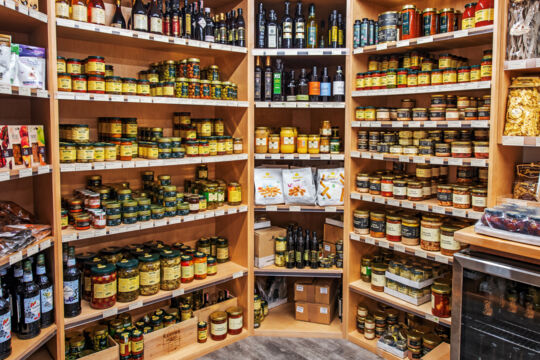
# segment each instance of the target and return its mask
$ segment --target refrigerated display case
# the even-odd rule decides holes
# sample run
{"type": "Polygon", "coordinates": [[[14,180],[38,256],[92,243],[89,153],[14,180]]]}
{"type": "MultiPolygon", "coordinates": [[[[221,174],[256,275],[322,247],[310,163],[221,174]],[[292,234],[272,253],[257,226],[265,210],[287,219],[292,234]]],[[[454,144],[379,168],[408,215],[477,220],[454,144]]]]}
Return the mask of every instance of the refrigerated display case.
{"type": "Polygon", "coordinates": [[[452,340],[451,360],[525,360],[540,359],[540,267],[527,263],[520,262],[483,253],[465,251],[454,255],[452,310],[452,340]]]}

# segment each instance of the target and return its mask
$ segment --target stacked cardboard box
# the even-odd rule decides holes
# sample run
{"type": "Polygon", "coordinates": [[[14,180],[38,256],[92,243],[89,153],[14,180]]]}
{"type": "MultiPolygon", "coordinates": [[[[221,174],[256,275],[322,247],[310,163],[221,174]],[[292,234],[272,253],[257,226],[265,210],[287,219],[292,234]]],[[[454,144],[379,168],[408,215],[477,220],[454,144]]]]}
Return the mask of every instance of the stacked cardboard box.
{"type": "Polygon", "coordinates": [[[294,287],[295,313],[296,320],[312,322],[322,324],[330,324],[334,317],[335,313],[337,289],[337,282],[333,279],[309,279],[305,280],[299,280],[295,282],[294,287]]]}
{"type": "Polygon", "coordinates": [[[275,237],[283,237],[287,235],[287,230],[283,228],[276,226],[271,226],[271,227],[255,230],[255,267],[262,268],[274,264],[275,244],[275,237]]]}

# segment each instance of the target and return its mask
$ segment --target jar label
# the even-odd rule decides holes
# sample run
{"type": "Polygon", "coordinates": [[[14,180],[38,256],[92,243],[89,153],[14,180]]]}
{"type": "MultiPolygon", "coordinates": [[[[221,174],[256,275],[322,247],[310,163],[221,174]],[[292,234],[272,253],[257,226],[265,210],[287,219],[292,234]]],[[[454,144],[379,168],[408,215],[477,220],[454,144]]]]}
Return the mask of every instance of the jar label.
{"type": "Polygon", "coordinates": [[[418,76],[418,85],[430,85],[430,75],[428,74],[422,74],[418,76]]]}
{"type": "Polygon", "coordinates": [[[437,242],[441,241],[440,240],[440,229],[438,228],[430,228],[423,226],[421,228],[420,237],[422,241],[437,242]]]}
{"type": "Polygon", "coordinates": [[[423,197],[423,191],[421,188],[419,189],[408,187],[407,190],[407,196],[413,198],[419,198],[423,197]]]}
{"type": "Polygon", "coordinates": [[[62,2],[56,2],[56,17],[63,18],[69,18],[69,4],[62,2]]]}
{"type": "Polygon", "coordinates": [[[442,234],[441,235],[440,239],[441,241],[441,248],[448,250],[460,250],[460,243],[456,241],[455,241],[453,236],[449,236],[442,234]]]}
{"type": "Polygon", "coordinates": [[[94,156],[94,153],[93,149],[86,150],[82,149],[78,149],[77,152],[77,159],[80,160],[93,160],[94,156]]]}
{"type": "Polygon", "coordinates": [[[478,196],[472,195],[472,206],[477,207],[487,207],[487,198],[483,196],[478,196]]]}
{"type": "Polygon", "coordinates": [[[163,30],[162,19],[161,17],[150,17],[150,32],[157,33],[162,33],[163,30]]]}
{"type": "Polygon", "coordinates": [[[143,351],[144,347],[144,341],[142,340],[138,340],[140,341],[131,341],[131,351],[133,354],[137,354],[143,351]]]}
{"type": "Polygon", "coordinates": [[[282,145],[293,145],[294,143],[294,137],[282,136],[281,139],[282,145]]]}
{"type": "Polygon", "coordinates": [[[218,260],[228,260],[229,256],[228,249],[228,247],[224,247],[222,248],[217,248],[217,252],[216,256],[218,260]]]}
{"type": "Polygon", "coordinates": [[[371,268],[370,266],[361,266],[361,274],[364,276],[371,276],[372,273],[371,268]]]}
{"type": "Polygon", "coordinates": [[[89,80],[88,83],[88,91],[105,91],[105,81],[101,80],[89,80]]]}
{"type": "Polygon", "coordinates": [[[407,78],[407,86],[409,87],[413,87],[418,85],[418,77],[415,75],[408,75],[407,78]]]}
{"type": "Polygon", "coordinates": [[[383,221],[376,221],[372,220],[370,225],[370,229],[372,232],[379,233],[383,233],[384,235],[385,229],[385,222],[383,221]]]}
{"type": "Polygon", "coordinates": [[[471,69],[470,76],[470,81],[479,81],[481,78],[481,74],[480,69],[471,69]]]}
{"type": "Polygon", "coordinates": [[[109,298],[115,295],[116,295],[117,285],[116,278],[114,281],[107,283],[102,284],[96,283],[93,284],[93,297],[97,299],[109,298]]]}
{"type": "MultiPolygon", "coordinates": [[[[100,8],[92,7],[91,10],[91,17],[90,22],[95,23],[93,24],[105,25],[105,10],[100,8]]],[[[86,66],[90,63],[89,61],[86,66]]]]}
{"type": "Polygon", "coordinates": [[[458,82],[469,82],[470,80],[470,72],[466,71],[468,72],[459,72],[458,75],[458,82]]]}
{"type": "Polygon", "coordinates": [[[469,205],[470,203],[470,195],[463,195],[454,193],[453,196],[453,203],[456,204],[465,205],[469,205]]]}
{"type": "Polygon", "coordinates": [[[492,65],[481,65],[481,78],[487,77],[491,77],[492,73],[492,65]]]}
{"type": "Polygon", "coordinates": [[[419,235],[419,227],[417,226],[412,226],[402,225],[401,231],[402,233],[402,237],[406,239],[418,239],[419,235]]]}
{"type": "Polygon", "coordinates": [[[242,197],[241,195],[241,191],[236,191],[230,191],[228,192],[228,196],[229,202],[233,203],[237,203],[241,201],[242,197]]]}
{"type": "Polygon", "coordinates": [[[163,272],[163,281],[172,281],[176,280],[180,278],[180,273],[181,269],[179,264],[175,264],[177,265],[169,266],[162,266],[163,272]]]}
{"type": "Polygon", "coordinates": [[[121,293],[134,291],[138,289],[140,280],[138,275],[133,277],[127,278],[118,278],[118,292],[122,292],[121,293]]]}
{"type": "Polygon", "coordinates": [[[3,343],[11,339],[11,313],[8,311],[6,314],[0,315],[0,343],[3,343]]]}
{"type": "Polygon", "coordinates": [[[394,186],[393,189],[393,193],[394,197],[397,196],[406,196],[407,194],[407,187],[403,186],[394,186]]]}
{"type": "Polygon", "coordinates": [[[154,270],[152,271],[141,271],[140,274],[140,285],[143,286],[150,286],[154,285],[159,284],[160,280],[160,271],[158,270],[154,270]]]}
{"type": "Polygon", "coordinates": [[[384,192],[392,193],[393,191],[393,185],[392,183],[388,183],[382,182],[381,185],[381,191],[384,192]]]}
{"type": "Polygon", "coordinates": [[[443,80],[443,78],[442,73],[438,72],[433,72],[431,76],[431,83],[432,85],[441,84],[443,80]]]}
{"type": "Polygon", "coordinates": [[[60,154],[61,158],[61,162],[65,162],[72,161],[76,160],[76,150],[61,150],[60,154]]]}
{"type": "Polygon", "coordinates": [[[452,149],[452,153],[465,154],[470,154],[471,150],[472,149],[468,146],[453,146],[452,149]]]}
{"type": "Polygon", "coordinates": [[[187,266],[182,266],[181,269],[181,277],[185,279],[190,278],[194,276],[194,267],[193,265],[189,265],[187,266]]]}
{"type": "MultiPolygon", "coordinates": [[[[137,85],[133,83],[122,83],[122,91],[125,95],[134,94],[137,92],[137,85]]],[[[137,16],[136,14],[135,16],[137,16]]]]}
{"type": "MultiPolygon", "coordinates": [[[[62,61],[58,61],[57,64],[57,73],[65,73],[66,71],[66,63],[62,61]]],[[[57,17],[59,17],[58,14],[57,17]]]]}
{"type": "Polygon", "coordinates": [[[219,336],[224,335],[227,333],[227,322],[225,322],[221,324],[217,324],[213,322],[211,322],[211,334],[215,336],[219,336]]]}
{"type": "Polygon", "coordinates": [[[387,235],[394,236],[401,236],[401,223],[393,223],[387,222],[386,225],[386,231],[387,235]]]}
{"type": "Polygon", "coordinates": [[[72,5],[72,19],[78,21],[87,22],[87,7],[83,5],[72,5]]]}
{"type": "Polygon", "coordinates": [[[386,283],[386,278],[384,274],[380,275],[375,273],[376,272],[372,272],[371,277],[371,284],[378,287],[384,287],[386,283]]]}
{"type": "Polygon", "coordinates": [[[71,90],[71,78],[59,78],[59,83],[58,81],[59,87],[58,85],[59,90],[71,90]]]}
{"type": "Polygon", "coordinates": [[[454,83],[457,81],[457,77],[455,72],[454,71],[450,71],[448,72],[444,72],[443,77],[443,83],[454,83]]]}
{"type": "Polygon", "coordinates": [[[474,20],[476,24],[477,23],[485,21],[493,21],[494,17],[494,9],[492,8],[486,8],[488,9],[483,9],[476,11],[475,12],[475,16],[474,20]]]}
{"type": "Polygon", "coordinates": [[[243,316],[241,315],[237,318],[235,318],[229,317],[229,330],[238,330],[242,328],[243,326],[243,316]]]}
{"type": "Polygon", "coordinates": [[[29,298],[24,298],[23,302],[24,320],[24,324],[29,324],[34,322],[40,320],[41,316],[40,299],[40,294],[29,298]]]}
{"type": "Polygon", "coordinates": [[[263,138],[256,138],[256,145],[259,146],[266,146],[267,142],[267,138],[265,137],[261,137],[263,138]]]}
{"type": "Polygon", "coordinates": [[[477,154],[483,153],[486,154],[490,151],[489,150],[488,146],[475,146],[474,148],[474,152],[477,154]]]}
{"type": "Polygon", "coordinates": [[[195,262],[194,265],[194,271],[195,275],[202,275],[207,274],[207,263],[205,262],[195,262]]]}
{"type": "Polygon", "coordinates": [[[41,312],[41,313],[45,313],[53,310],[54,306],[53,293],[53,288],[54,287],[50,286],[46,288],[41,290],[40,290],[41,312]]]}

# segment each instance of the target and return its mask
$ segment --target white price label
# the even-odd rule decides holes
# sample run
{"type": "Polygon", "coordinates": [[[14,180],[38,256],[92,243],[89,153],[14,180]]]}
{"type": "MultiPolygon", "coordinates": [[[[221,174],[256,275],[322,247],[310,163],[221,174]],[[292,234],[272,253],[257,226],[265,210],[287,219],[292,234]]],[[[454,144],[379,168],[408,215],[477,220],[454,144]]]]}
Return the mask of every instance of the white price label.
{"type": "Polygon", "coordinates": [[[463,165],[463,159],[461,158],[455,158],[451,157],[449,158],[448,159],[448,165],[454,165],[459,166],[463,165]]]}
{"type": "Polygon", "coordinates": [[[309,160],[310,158],[310,154],[299,154],[299,159],[302,160],[309,160]]]}
{"type": "Polygon", "coordinates": [[[19,170],[19,178],[22,178],[32,176],[32,168],[25,168],[27,169],[23,169],[19,170]]]}
{"type": "Polygon", "coordinates": [[[437,323],[439,323],[439,317],[437,317],[431,314],[427,313],[426,312],[425,318],[430,321],[437,323]]]}
{"type": "Polygon", "coordinates": [[[374,199],[375,203],[384,204],[385,204],[386,200],[384,197],[380,196],[376,196],[374,199]]]}
{"type": "Polygon", "coordinates": [[[377,51],[386,50],[388,48],[388,44],[386,43],[381,43],[376,45],[376,49],[377,51]]]}
{"type": "Polygon", "coordinates": [[[423,258],[427,258],[427,253],[425,251],[421,250],[415,250],[414,255],[415,253],[415,256],[423,258]]]}
{"type": "Polygon", "coordinates": [[[69,242],[77,239],[77,234],[75,233],[69,233],[67,234],[62,234],[62,242],[69,242]]]}
{"type": "Polygon", "coordinates": [[[381,247],[385,248],[389,248],[389,242],[385,240],[379,240],[378,245],[381,247]]]}
{"type": "Polygon", "coordinates": [[[281,154],[271,154],[271,159],[275,160],[279,160],[281,158],[281,154]]]}
{"type": "Polygon", "coordinates": [[[372,202],[373,200],[373,196],[368,194],[362,194],[362,199],[363,201],[372,202]]]}
{"type": "Polygon", "coordinates": [[[160,226],[164,226],[168,224],[168,219],[158,219],[154,221],[154,226],[158,227],[160,226]]]}
{"type": "Polygon", "coordinates": [[[223,216],[225,214],[224,210],[215,210],[215,216],[223,216]]]}
{"type": "Polygon", "coordinates": [[[423,123],[423,127],[428,128],[433,128],[437,127],[437,122],[435,121],[428,121],[423,123]]]}
{"type": "Polygon", "coordinates": [[[232,278],[234,279],[242,277],[244,273],[243,271],[239,271],[234,273],[233,272],[232,278]]]}
{"type": "Polygon", "coordinates": [[[401,244],[394,244],[394,250],[397,251],[405,253],[406,249],[405,251],[405,246],[401,244]]]}
{"type": "Polygon", "coordinates": [[[80,239],[80,240],[94,237],[94,231],[92,230],[83,230],[85,231],[80,231],[78,234],[78,239],[80,239]]]}
{"type": "Polygon", "coordinates": [[[135,301],[135,302],[130,304],[128,307],[129,311],[134,310],[143,306],[143,303],[140,299],[139,301],[135,301]]]}
{"type": "Polygon", "coordinates": [[[400,204],[399,200],[393,199],[388,199],[387,202],[388,205],[395,206],[397,207],[401,205],[400,204]]]}
{"type": "Polygon", "coordinates": [[[299,206],[290,206],[289,209],[289,211],[294,212],[299,212],[301,211],[301,207],[299,206]]]}
{"type": "Polygon", "coordinates": [[[351,157],[355,158],[359,158],[360,156],[360,152],[358,151],[351,151],[351,157]]]}
{"type": "Polygon", "coordinates": [[[103,318],[106,318],[117,315],[118,311],[118,309],[116,308],[109,308],[111,309],[104,310],[103,313],[103,318]]]}
{"type": "Polygon", "coordinates": [[[15,2],[12,0],[5,0],[4,2],[5,6],[11,9],[15,10],[15,2]]]}
{"type": "Polygon", "coordinates": [[[354,192],[352,192],[350,196],[352,199],[361,200],[362,197],[361,194],[354,192]]]}
{"type": "Polygon", "coordinates": [[[172,296],[173,298],[183,295],[185,291],[184,288],[179,288],[181,289],[177,289],[172,292],[172,296]]]}
{"type": "Polygon", "coordinates": [[[37,245],[32,245],[27,248],[26,253],[27,256],[31,256],[34,255],[39,252],[39,246],[37,245]]]}
{"type": "Polygon", "coordinates": [[[420,211],[428,211],[428,205],[423,203],[416,203],[415,206],[416,209],[420,211]]]}
{"type": "Polygon", "coordinates": [[[93,94],[93,99],[96,101],[109,101],[109,98],[107,94],[93,94]]]}
{"type": "MultiPolygon", "coordinates": [[[[269,205],[265,207],[266,211],[270,212],[274,212],[278,210],[278,207],[275,205],[269,205]]],[[[230,212],[231,208],[230,210],[229,208],[229,214],[230,212]]]]}
{"type": "Polygon", "coordinates": [[[110,227],[108,230],[110,235],[115,234],[121,233],[126,231],[126,228],[120,225],[121,226],[116,226],[110,227]]]}
{"type": "Polygon", "coordinates": [[[524,137],[520,136],[503,136],[502,141],[503,145],[518,146],[523,146],[524,144],[524,137]]]}
{"type": "Polygon", "coordinates": [[[12,88],[10,84],[0,84],[0,93],[5,94],[11,94],[12,92],[12,88]]]}
{"type": "Polygon", "coordinates": [[[444,159],[446,158],[434,156],[430,158],[430,163],[432,164],[436,164],[443,165],[444,163],[444,159]]]}
{"type": "Polygon", "coordinates": [[[482,212],[470,211],[468,214],[468,218],[475,219],[479,219],[481,218],[483,214],[482,212]]]}
{"type": "Polygon", "coordinates": [[[87,171],[92,170],[92,163],[78,163],[75,165],[76,171],[87,171]]]}
{"type": "Polygon", "coordinates": [[[520,69],[524,69],[527,67],[526,60],[510,60],[512,61],[507,61],[507,67],[509,70],[520,69]]]}
{"type": "Polygon", "coordinates": [[[468,35],[468,29],[464,30],[454,31],[454,38],[456,38],[467,37],[468,35]]]}
{"type": "Polygon", "coordinates": [[[417,128],[421,126],[421,125],[420,121],[410,121],[407,123],[409,128],[417,128]]]}
{"type": "Polygon", "coordinates": [[[149,221],[141,222],[140,224],[140,228],[143,229],[153,228],[154,226],[154,221],[150,220],[149,221]]]}
{"type": "Polygon", "coordinates": [[[486,160],[484,159],[477,159],[473,158],[472,160],[471,158],[471,166],[484,167],[486,166],[486,160]]]}
{"type": "Polygon", "coordinates": [[[408,208],[412,209],[413,207],[413,203],[409,201],[402,201],[402,204],[401,202],[402,207],[407,208],[408,208]]]}
{"type": "Polygon", "coordinates": [[[31,96],[31,88],[23,86],[20,86],[18,90],[18,94],[21,96],[31,96]]]}
{"type": "Polygon", "coordinates": [[[344,160],[345,157],[344,154],[332,154],[331,157],[332,160],[344,160]]]}
{"type": "Polygon", "coordinates": [[[17,252],[9,257],[9,261],[10,265],[14,264],[22,260],[22,252],[17,252]]]}
{"type": "Polygon", "coordinates": [[[404,122],[402,121],[393,121],[392,123],[391,121],[391,126],[394,127],[399,128],[403,127],[404,122]]]}
{"type": "Polygon", "coordinates": [[[489,121],[487,120],[475,120],[471,121],[471,127],[476,128],[485,128],[489,127],[489,121]]]}
{"type": "Polygon", "coordinates": [[[103,228],[105,229],[96,229],[94,232],[94,237],[98,237],[107,235],[107,229],[103,228]]]}
{"type": "Polygon", "coordinates": [[[287,160],[293,160],[294,158],[294,154],[284,154],[284,159],[287,160]]]}
{"type": "Polygon", "coordinates": [[[193,221],[195,220],[195,216],[193,215],[186,215],[183,220],[185,222],[193,221]]]}
{"type": "Polygon", "coordinates": [[[375,239],[371,237],[367,236],[365,239],[365,242],[368,244],[375,245],[375,239]]]}
{"type": "Polygon", "coordinates": [[[177,216],[169,218],[169,224],[177,224],[181,223],[181,217],[177,216]]]}
{"type": "Polygon", "coordinates": [[[113,161],[111,162],[106,162],[105,164],[105,168],[108,169],[120,169],[122,167],[122,163],[119,161],[113,161]]]}
{"type": "Polygon", "coordinates": [[[379,121],[372,121],[370,124],[370,126],[376,128],[380,128],[382,125],[383,124],[379,121]]]}
{"type": "Polygon", "coordinates": [[[162,42],[169,42],[169,38],[168,36],[160,35],[155,35],[153,36],[155,41],[162,42]]]}
{"type": "Polygon", "coordinates": [[[115,102],[124,102],[124,98],[125,99],[123,95],[110,95],[110,101],[115,102]]]}
{"type": "Polygon", "coordinates": [[[363,151],[365,152],[361,152],[361,158],[367,159],[371,159],[371,153],[367,152],[363,151]]]}
{"type": "Polygon", "coordinates": [[[195,220],[201,220],[205,218],[205,215],[202,213],[197,213],[199,214],[195,214],[195,220]]]}
{"type": "Polygon", "coordinates": [[[442,263],[447,264],[449,263],[448,258],[442,255],[435,255],[435,261],[442,263]]]}
{"type": "Polygon", "coordinates": [[[399,155],[399,159],[398,157],[399,162],[406,162],[408,163],[410,158],[409,157],[408,155],[399,155]]]}
{"type": "Polygon", "coordinates": [[[452,215],[455,216],[462,217],[466,217],[466,210],[464,209],[459,209],[453,208],[452,211],[452,215]]]}
{"type": "Polygon", "coordinates": [[[265,159],[265,155],[263,154],[255,154],[255,158],[256,160],[260,160],[265,159]]]}
{"type": "Polygon", "coordinates": [[[373,159],[378,160],[384,160],[384,154],[382,153],[376,153],[374,154],[373,155],[373,159]]]}
{"type": "Polygon", "coordinates": [[[352,240],[356,240],[356,241],[360,240],[360,238],[359,234],[353,233],[352,234],[351,232],[350,237],[352,240]]]}
{"type": "Polygon", "coordinates": [[[462,124],[461,125],[461,121],[448,121],[447,124],[449,128],[460,128],[462,124]]]}
{"type": "Polygon", "coordinates": [[[135,161],[135,164],[134,164],[136,168],[147,167],[149,166],[149,162],[145,160],[140,160],[142,161],[135,161]]]}
{"type": "Polygon", "coordinates": [[[425,157],[421,156],[413,156],[413,163],[421,164],[425,164],[426,160],[425,162],[425,157]]]}
{"type": "Polygon", "coordinates": [[[126,96],[127,102],[138,103],[140,102],[140,98],[136,96],[126,96]]]}
{"type": "Polygon", "coordinates": [[[325,212],[333,212],[331,213],[337,212],[337,211],[336,207],[332,206],[327,206],[323,209],[325,209],[325,212]]]}
{"type": "Polygon", "coordinates": [[[207,218],[211,218],[215,216],[215,212],[213,210],[209,210],[204,212],[204,217],[207,218]]]}
{"type": "Polygon", "coordinates": [[[321,154],[320,157],[321,160],[330,160],[331,158],[330,154],[321,154]]]}
{"type": "Polygon", "coordinates": [[[45,165],[43,166],[39,166],[37,171],[39,175],[40,174],[45,174],[50,172],[50,167],[49,165],[45,165]]]}
{"type": "Polygon", "coordinates": [[[433,205],[432,207],[432,211],[439,214],[445,214],[445,208],[437,205],[433,205]]]}
{"type": "Polygon", "coordinates": [[[396,46],[397,47],[405,47],[410,45],[410,41],[408,40],[399,40],[401,41],[397,41],[396,46]]]}
{"type": "Polygon", "coordinates": [[[425,36],[417,39],[417,44],[424,44],[433,42],[433,36],[425,36]]]}
{"type": "Polygon", "coordinates": [[[39,244],[40,251],[41,251],[50,247],[51,245],[51,241],[52,240],[48,239],[39,244]]]}
{"type": "Polygon", "coordinates": [[[75,100],[84,101],[89,101],[90,99],[90,94],[86,93],[83,93],[79,94],[75,94],[75,100]]]}
{"type": "Polygon", "coordinates": [[[10,172],[8,171],[4,171],[0,172],[0,182],[3,181],[11,180],[10,179],[10,172]]]}

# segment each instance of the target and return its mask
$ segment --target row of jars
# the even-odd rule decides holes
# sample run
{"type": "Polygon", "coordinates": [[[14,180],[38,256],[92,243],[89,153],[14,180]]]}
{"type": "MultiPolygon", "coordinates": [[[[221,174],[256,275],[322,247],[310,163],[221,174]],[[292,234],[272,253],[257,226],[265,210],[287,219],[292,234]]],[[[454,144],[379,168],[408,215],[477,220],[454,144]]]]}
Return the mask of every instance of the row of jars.
{"type": "Polygon", "coordinates": [[[412,246],[420,245],[423,250],[432,251],[439,251],[444,255],[450,256],[454,253],[462,249],[464,245],[454,239],[454,232],[470,224],[456,221],[443,223],[443,218],[436,215],[428,214],[423,215],[391,210],[383,211],[375,210],[371,211],[363,209],[356,209],[353,214],[353,224],[354,232],[360,235],[368,235],[375,238],[385,239],[394,242],[400,242],[405,245],[412,246]]]}
{"type": "Polygon", "coordinates": [[[337,154],[341,152],[341,139],[339,136],[339,127],[331,127],[329,121],[323,121],[323,125],[320,130],[320,134],[298,134],[298,129],[295,127],[282,127],[279,133],[272,133],[271,129],[267,127],[257,127],[255,131],[255,153],[280,153],[287,154],[294,153],[307,154],[305,153],[313,154],[326,153],[337,154]]]}
{"type": "Polygon", "coordinates": [[[456,121],[463,120],[467,121],[486,120],[490,120],[490,106],[485,106],[481,107],[453,108],[449,107],[445,108],[432,107],[428,108],[392,108],[369,106],[364,107],[360,106],[355,108],[355,120],[358,121],[443,121],[456,121]]]}

